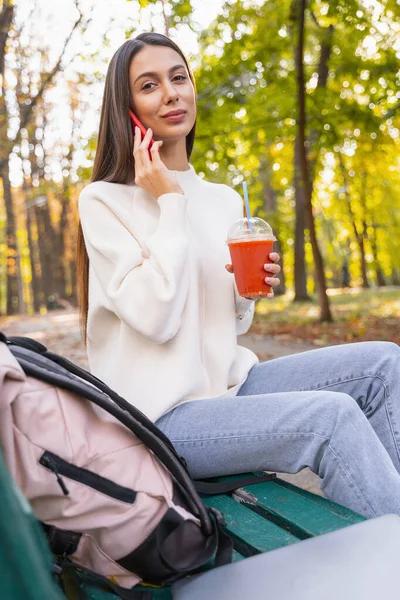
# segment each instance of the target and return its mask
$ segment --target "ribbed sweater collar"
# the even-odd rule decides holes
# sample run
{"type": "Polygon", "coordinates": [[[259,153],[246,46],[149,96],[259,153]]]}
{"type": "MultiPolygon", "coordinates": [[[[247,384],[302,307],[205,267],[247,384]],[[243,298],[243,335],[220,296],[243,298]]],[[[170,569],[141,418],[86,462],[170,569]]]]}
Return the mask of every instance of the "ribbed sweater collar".
{"type": "Polygon", "coordinates": [[[189,165],[189,169],[183,171],[175,170],[169,170],[173,173],[176,174],[178,181],[184,183],[188,183],[195,180],[198,177],[194,168],[190,163],[189,165]]]}

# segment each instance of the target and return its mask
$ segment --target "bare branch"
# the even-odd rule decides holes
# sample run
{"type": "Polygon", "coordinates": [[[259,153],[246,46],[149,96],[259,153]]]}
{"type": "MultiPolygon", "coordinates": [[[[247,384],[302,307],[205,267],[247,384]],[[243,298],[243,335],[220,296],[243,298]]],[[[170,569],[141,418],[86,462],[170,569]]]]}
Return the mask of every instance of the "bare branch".
{"type": "Polygon", "coordinates": [[[12,0],[3,0],[3,6],[2,10],[0,14],[0,74],[2,77],[4,76],[6,45],[8,37],[14,14],[14,8],[12,0]]]}
{"type": "Polygon", "coordinates": [[[77,0],[74,1],[79,12],[79,17],[75,22],[67,38],[66,39],[62,50],[57,61],[52,69],[43,80],[37,94],[32,99],[29,105],[27,105],[21,109],[21,115],[20,126],[16,136],[12,143],[18,142],[21,134],[21,130],[26,127],[30,119],[33,110],[37,103],[43,95],[44,91],[52,81],[61,68],[66,49],[71,39],[74,32],[81,23],[83,19],[83,13],[80,11],[77,0]]]}
{"type": "Polygon", "coordinates": [[[385,119],[391,118],[400,107],[400,101],[399,101],[390,109],[384,114],[382,118],[385,119]]]}
{"type": "Polygon", "coordinates": [[[309,6],[309,11],[313,20],[318,27],[322,27],[318,20],[315,14],[311,8],[309,6]]]}

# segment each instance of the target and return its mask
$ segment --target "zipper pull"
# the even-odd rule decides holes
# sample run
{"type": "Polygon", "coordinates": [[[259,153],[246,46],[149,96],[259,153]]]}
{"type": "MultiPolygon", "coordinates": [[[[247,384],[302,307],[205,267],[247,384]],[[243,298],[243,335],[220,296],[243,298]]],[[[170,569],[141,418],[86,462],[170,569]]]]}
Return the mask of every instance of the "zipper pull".
{"type": "Polygon", "coordinates": [[[59,473],[56,465],[50,457],[46,456],[42,457],[41,461],[43,465],[48,467],[56,476],[58,484],[59,484],[62,491],[65,496],[69,495],[69,491],[59,473]]]}

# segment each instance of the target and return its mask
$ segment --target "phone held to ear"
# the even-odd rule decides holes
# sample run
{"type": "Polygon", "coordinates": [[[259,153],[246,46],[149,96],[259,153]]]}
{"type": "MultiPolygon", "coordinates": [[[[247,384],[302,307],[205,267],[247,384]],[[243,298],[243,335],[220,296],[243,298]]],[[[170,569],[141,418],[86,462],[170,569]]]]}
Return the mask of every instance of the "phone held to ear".
{"type": "MultiPolygon", "coordinates": [[[[135,126],[139,127],[140,130],[142,135],[142,140],[146,134],[147,130],[141,122],[136,116],[133,112],[132,110],[129,110],[130,117],[134,128],[135,126]]],[[[154,140],[153,137],[150,141],[148,148],[149,152],[150,159],[151,159],[151,155],[150,150],[154,144],[154,140]]]]}

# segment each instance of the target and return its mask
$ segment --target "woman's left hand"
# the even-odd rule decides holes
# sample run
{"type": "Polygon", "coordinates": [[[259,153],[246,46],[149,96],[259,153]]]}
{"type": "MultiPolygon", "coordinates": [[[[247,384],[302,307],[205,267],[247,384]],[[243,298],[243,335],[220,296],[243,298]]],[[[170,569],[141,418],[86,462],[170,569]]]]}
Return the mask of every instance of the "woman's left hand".
{"type": "MultiPolygon", "coordinates": [[[[275,276],[281,272],[281,267],[277,264],[280,259],[280,255],[276,252],[271,252],[268,257],[270,262],[264,265],[264,269],[268,274],[264,281],[272,288],[279,286],[280,281],[278,277],[275,276]]],[[[228,272],[233,273],[233,268],[231,264],[227,264],[225,268],[228,272]]],[[[267,297],[272,298],[274,297],[274,293],[273,288],[267,297]]]]}

